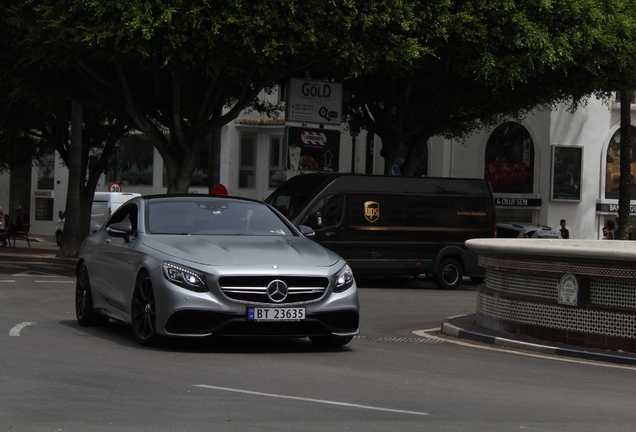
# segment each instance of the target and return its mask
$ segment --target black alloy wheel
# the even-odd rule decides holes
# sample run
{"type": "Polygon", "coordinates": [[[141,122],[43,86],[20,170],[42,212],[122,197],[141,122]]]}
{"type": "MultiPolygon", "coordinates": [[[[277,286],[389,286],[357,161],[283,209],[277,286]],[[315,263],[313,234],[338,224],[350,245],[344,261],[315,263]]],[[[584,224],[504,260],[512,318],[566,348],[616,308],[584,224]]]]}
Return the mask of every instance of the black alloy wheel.
{"type": "Polygon", "coordinates": [[[79,324],[83,326],[101,326],[107,324],[109,320],[109,318],[98,313],[93,309],[92,300],[92,296],[89,277],[87,267],[85,263],[82,263],[77,273],[75,298],[76,312],[76,317],[79,324]]]}
{"type": "Polygon", "coordinates": [[[154,292],[151,279],[147,273],[143,273],[137,278],[132,303],[131,317],[132,321],[133,332],[139,343],[145,346],[152,346],[157,345],[159,341],[159,337],[156,331],[156,308],[154,292]]]}
{"type": "Polygon", "coordinates": [[[452,258],[446,258],[442,260],[435,276],[436,285],[441,289],[446,290],[453,290],[458,288],[462,281],[463,275],[463,270],[460,263],[456,260],[452,258]]]}

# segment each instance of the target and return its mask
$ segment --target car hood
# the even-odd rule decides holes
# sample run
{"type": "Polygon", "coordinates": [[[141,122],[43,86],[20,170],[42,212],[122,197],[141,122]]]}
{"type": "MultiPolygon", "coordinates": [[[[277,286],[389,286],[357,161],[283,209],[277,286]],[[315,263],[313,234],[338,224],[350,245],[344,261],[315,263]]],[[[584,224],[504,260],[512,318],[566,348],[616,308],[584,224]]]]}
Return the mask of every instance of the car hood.
{"type": "Polygon", "coordinates": [[[334,265],[340,258],[337,254],[304,237],[277,236],[199,235],[146,235],[142,241],[145,246],[171,256],[201,264],[217,266],[277,264],[326,267],[334,265]]]}

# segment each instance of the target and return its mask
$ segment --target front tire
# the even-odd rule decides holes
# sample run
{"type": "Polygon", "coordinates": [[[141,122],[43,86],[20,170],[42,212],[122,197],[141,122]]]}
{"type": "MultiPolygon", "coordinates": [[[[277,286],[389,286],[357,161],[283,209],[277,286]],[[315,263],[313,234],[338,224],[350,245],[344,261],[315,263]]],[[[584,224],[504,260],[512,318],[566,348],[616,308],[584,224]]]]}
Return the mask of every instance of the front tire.
{"type": "Polygon", "coordinates": [[[442,261],[435,275],[435,280],[436,284],[440,289],[447,290],[454,290],[458,288],[462,281],[463,275],[463,270],[459,262],[452,258],[444,258],[442,261]]]}
{"type": "Polygon", "coordinates": [[[151,279],[147,273],[143,273],[137,279],[133,296],[131,314],[132,326],[135,337],[140,344],[146,346],[156,346],[160,340],[156,330],[156,306],[154,292],[151,279]]]}
{"type": "Polygon", "coordinates": [[[92,296],[89,277],[86,264],[82,263],[77,273],[75,302],[76,308],[76,317],[79,324],[83,326],[102,326],[108,324],[109,318],[99,314],[93,309],[92,300],[92,296]]]}
{"type": "Polygon", "coordinates": [[[340,347],[344,346],[350,342],[353,338],[353,336],[310,336],[309,339],[316,345],[324,347],[340,347]]]}

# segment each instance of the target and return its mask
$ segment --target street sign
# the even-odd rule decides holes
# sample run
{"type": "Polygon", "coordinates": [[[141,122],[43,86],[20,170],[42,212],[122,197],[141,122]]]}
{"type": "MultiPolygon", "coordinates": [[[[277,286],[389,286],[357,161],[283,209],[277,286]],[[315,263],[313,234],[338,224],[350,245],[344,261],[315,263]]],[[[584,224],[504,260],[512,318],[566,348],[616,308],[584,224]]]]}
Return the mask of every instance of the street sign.
{"type": "Polygon", "coordinates": [[[108,192],[114,192],[119,193],[123,191],[121,184],[120,184],[117,182],[113,182],[109,185],[108,190],[108,192]]]}
{"type": "Polygon", "coordinates": [[[339,166],[340,130],[315,129],[294,127],[287,127],[287,143],[289,151],[289,169],[293,170],[310,171],[315,171],[338,172],[339,166]]]}
{"type": "Polygon", "coordinates": [[[286,109],[286,117],[287,121],[306,123],[311,123],[335,125],[340,125],[342,120],[342,83],[310,80],[304,79],[292,78],[288,84],[288,95],[286,109]]]}

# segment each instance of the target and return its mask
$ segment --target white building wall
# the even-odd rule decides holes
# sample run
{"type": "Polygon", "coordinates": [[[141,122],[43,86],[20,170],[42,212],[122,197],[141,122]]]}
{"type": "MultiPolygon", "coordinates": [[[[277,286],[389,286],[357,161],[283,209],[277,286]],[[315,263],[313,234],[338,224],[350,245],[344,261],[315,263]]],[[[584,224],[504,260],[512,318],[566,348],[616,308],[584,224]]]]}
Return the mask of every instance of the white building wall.
{"type": "MultiPolygon", "coordinates": [[[[595,239],[599,236],[605,216],[597,210],[597,204],[618,202],[604,199],[605,181],[605,163],[609,140],[619,127],[619,105],[592,98],[573,114],[567,106],[560,106],[553,111],[537,111],[527,116],[522,123],[531,136],[534,146],[534,179],[533,192],[522,197],[541,199],[541,207],[531,209],[533,222],[558,227],[560,219],[566,219],[572,238],[595,239]],[[583,161],[580,202],[551,201],[552,161],[552,149],[553,145],[583,147],[583,161]]],[[[283,125],[273,126],[267,125],[267,119],[258,113],[243,113],[238,121],[233,121],[221,129],[220,178],[230,194],[262,200],[273,191],[269,187],[269,148],[271,136],[284,137],[285,129],[283,125]],[[239,156],[242,133],[253,133],[256,138],[256,186],[252,189],[239,188],[239,156]],[[254,120],[257,124],[244,124],[244,120],[254,120]]],[[[428,177],[485,178],[486,145],[494,128],[476,134],[464,140],[449,140],[439,137],[432,138],[428,144],[428,177]]],[[[65,210],[68,171],[56,154],[54,189],[51,193],[54,200],[54,221],[36,221],[34,216],[37,170],[33,170],[30,208],[33,234],[53,234],[58,212],[65,210]]],[[[155,149],[152,186],[125,186],[124,191],[145,194],[162,194],[167,192],[162,183],[163,169],[162,159],[155,149]]],[[[342,124],[340,145],[339,172],[351,172],[352,137],[342,124]]],[[[356,138],[355,159],[355,172],[365,172],[366,160],[366,131],[362,131],[356,138]]],[[[0,206],[7,212],[9,208],[10,174],[3,172],[0,176],[0,206]]],[[[381,139],[374,136],[373,172],[381,175],[384,171],[384,160],[380,155],[381,139]]],[[[207,194],[207,187],[192,187],[189,192],[207,194]]],[[[107,190],[108,184],[101,178],[97,190],[107,190]]],[[[299,171],[287,171],[288,178],[302,173],[299,171]]]]}

